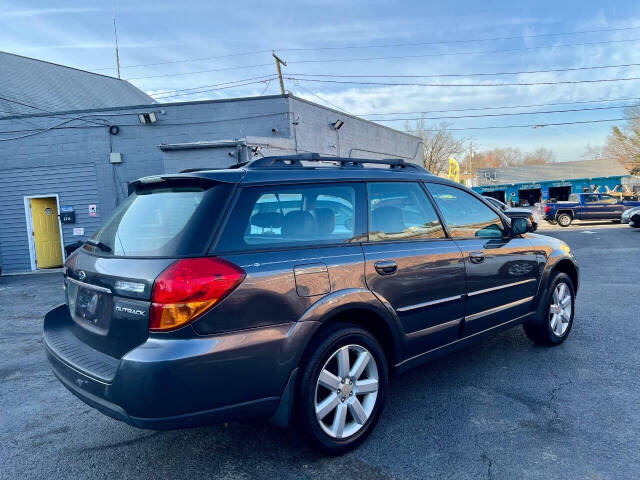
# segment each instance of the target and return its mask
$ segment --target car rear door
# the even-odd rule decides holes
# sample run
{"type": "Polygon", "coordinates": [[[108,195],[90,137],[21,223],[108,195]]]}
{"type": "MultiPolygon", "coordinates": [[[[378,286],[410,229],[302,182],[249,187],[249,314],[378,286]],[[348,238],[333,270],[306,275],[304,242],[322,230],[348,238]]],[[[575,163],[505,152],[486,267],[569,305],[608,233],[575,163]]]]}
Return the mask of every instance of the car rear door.
{"type": "Polygon", "coordinates": [[[433,182],[426,185],[432,195],[450,235],[461,250],[464,258],[467,285],[464,330],[464,336],[475,334],[531,312],[538,282],[537,259],[533,246],[526,237],[518,236],[513,237],[507,236],[507,229],[499,214],[474,195],[460,188],[433,182]]]}
{"type": "Polygon", "coordinates": [[[456,243],[448,238],[435,210],[422,186],[417,182],[370,182],[368,186],[368,204],[369,226],[368,241],[363,244],[365,259],[365,273],[367,286],[384,302],[390,305],[397,314],[404,333],[408,355],[415,355],[453,341],[458,338],[458,332],[464,313],[465,271],[462,255],[456,243]]]}

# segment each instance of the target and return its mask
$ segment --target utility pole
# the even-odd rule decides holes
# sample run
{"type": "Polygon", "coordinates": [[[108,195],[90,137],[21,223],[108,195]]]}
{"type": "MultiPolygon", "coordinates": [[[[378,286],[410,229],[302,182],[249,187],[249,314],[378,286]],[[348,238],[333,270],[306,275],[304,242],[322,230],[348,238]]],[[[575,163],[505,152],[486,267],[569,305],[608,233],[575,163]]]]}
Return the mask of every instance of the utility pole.
{"type": "Polygon", "coordinates": [[[120,73],[119,53],[118,44],[117,34],[116,21],[116,14],[115,3],[114,1],[113,16],[114,35],[115,39],[115,48],[116,60],[117,76],[119,80],[121,78],[120,73]]]}
{"type": "Polygon", "coordinates": [[[285,93],[284,85],[280,64],[287,66],[287,63],[276,55],[275,51],[272,51],[272,56],[274,57],[277,71],[277,75],[278,75],[281,93],[283,96],[285,93]]]}
{"type": "Polygon", "coordinates": [[[472,165],[473,159],[473,153],[472,142],[470,141],[469,153],[469,157],[468,168],[470,174],[473,173],[473,163],[472,165]]]}

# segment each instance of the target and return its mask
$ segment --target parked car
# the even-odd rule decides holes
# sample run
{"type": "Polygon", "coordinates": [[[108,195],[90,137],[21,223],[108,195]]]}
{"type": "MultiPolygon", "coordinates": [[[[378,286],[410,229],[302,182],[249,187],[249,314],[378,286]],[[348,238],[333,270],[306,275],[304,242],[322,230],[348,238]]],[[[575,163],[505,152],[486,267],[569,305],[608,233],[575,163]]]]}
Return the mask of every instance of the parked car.
{"type": "Polygon", "coordinates": [[[509,219],[469,189],[400,160],[365,160],[326,158],[315,155],[261,158],[234,168],[141,178],[131,184],[132,192],[91,239],[66,260],[64,278],[66,303],[45,314],[44,343],[52,370],[64,386],[89,405],[114,418],[141,428],[172,429],[249,417],[264,417],[281,426],[295,422],[311,443],[329,453],[342,453],[360,444],[377,424],[388,394],[390,377],[483,337],[521,324],[533,342],[551,346],[563,343],[572,328],[579,270],[569,247],[560,240],[529,233],[525,218],[509,219]]]}
{"type": "Polygon", "coordinates": [[[534,213],[532,209],[528,208],[518,208],[510,207],[504,203],[499,200],[489,196],[483,197],[490,203],[494,206],[499,209],[504,213],[511,219],[516,218],[525,218],[529,220],[531,224],[531,231],[533,232],[537,230],[538,224],[534,213]]]}
{"type": "Polygon", "coordinates": [[[556,222],[563,227],[568,227],[575,220],[604,220],[608,219],[618,221],[625,210],[631,207],[640,206],[640,201],[633,201],[621,200],[609,194],[591,193],[574,193],[569,196],[569,200],[555,203],[547,203],[545,209],[545,220],[552,222],[556,222]]]}
{"type": "Polygon", "coordinates": [[[636,228],[640,228],[640,207],[635,207],[624,212],[621,218],[622,223],[628,223],[632,227],[636,228]]]}
{"type": "Polygon", "coordinates": [[[630,208],[624,211],[621,216],[621,223],[628,224],[633,227],[640,227],[640,207],[633,207],[635,208],[630,208]]]}

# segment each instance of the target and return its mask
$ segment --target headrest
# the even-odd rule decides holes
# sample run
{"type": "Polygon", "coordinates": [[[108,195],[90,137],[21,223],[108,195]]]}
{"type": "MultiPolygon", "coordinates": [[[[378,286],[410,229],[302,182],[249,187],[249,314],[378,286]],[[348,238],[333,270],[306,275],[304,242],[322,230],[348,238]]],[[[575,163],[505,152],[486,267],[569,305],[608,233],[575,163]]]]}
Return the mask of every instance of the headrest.
{"type": "Polygon", "coordinates": [[[317,230],[319,234],[330,234],[334,232],[335,226],[335,215],[334,211],[330,208],[317,208],[313,210],[317,224],[317,230]]]}
{"type": "Polygon", "coordinates": [[[371,231],[373,232],[398,233],[403,232],[406,227],[404,222],[403,213],[399,207],[391,206],[381,206],[373,210],[371,216],[371,231]]]}
{"type": "Polygon", "coordinates": [[[312,215],[309,212],[300,210],[296,210],[287,213],[284,217],[282,223],[282,233],[284,237],[295,238],[310,238],[313,236],[315,228],[315,222],[312,215]]]}

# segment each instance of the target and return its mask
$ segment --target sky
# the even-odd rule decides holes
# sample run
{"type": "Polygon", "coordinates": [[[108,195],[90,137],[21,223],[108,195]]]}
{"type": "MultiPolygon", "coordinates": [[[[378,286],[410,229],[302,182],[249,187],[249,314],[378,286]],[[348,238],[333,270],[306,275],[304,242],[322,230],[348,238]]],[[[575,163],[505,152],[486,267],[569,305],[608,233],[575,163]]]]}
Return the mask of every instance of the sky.
{"type": "Polygon", "coordinates": [[[584,160],[587,147],[603,145],[615,122],[581,123],[554,126],[549,124],[623,118],[623,106],[640,104],[640,1],[471,1],[445,2],[423,1],[240,1],[72,1],[0,1],[0,50],[109,75],[116,76],[113,19],[115,9],[122,77],[163,102],[225,98],[279,93],[271,49],[284,59],[285,88],[298,96],[403,130],[422,117],[429,129],[445,120],[458,136],[473,142],[475,151],[514,146],[526,152],[541,147],[553,149],[555,161],[584,160]],[[525,125],[518,128],[483,128],[525,125]]]}

